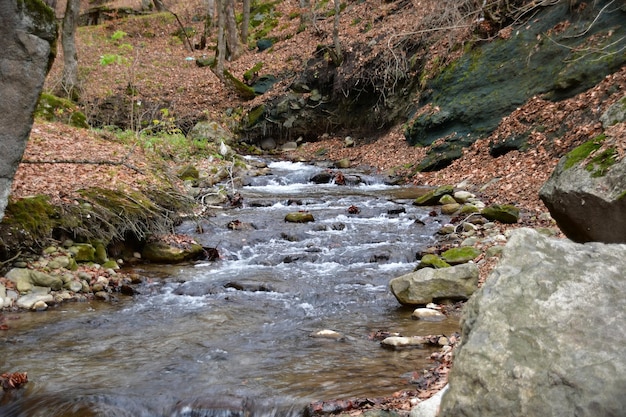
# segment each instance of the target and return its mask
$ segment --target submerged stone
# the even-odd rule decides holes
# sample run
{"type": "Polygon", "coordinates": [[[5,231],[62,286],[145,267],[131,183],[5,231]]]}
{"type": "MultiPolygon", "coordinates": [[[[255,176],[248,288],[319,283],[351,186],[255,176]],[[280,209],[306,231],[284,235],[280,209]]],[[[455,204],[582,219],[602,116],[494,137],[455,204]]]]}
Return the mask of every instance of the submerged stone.
{"type": "Polygon", "coordinates": [[[298,223],[303,223],[312,222],[315,220],[312,214],[307,212],[293,212],[287,214],[284,219],[285,222],[298,223]]]}

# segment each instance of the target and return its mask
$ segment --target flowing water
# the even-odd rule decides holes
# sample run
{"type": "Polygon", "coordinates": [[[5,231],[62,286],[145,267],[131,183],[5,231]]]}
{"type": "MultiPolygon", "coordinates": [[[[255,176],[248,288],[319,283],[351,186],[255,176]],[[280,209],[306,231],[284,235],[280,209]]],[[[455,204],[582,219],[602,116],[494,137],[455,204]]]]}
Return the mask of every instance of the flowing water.
{"type": "Polygon", "coordinates": [[[179,232],[191,234],[205,246],[218,248],[222,260],[175,266],[143,266],[135,270],[148,279],[134,298],[120,296],[118,302],[67,303],[41,313],[19,313],[9,322],[11,329],[0,334],[2,353],[0,368],[3,372],[28,372],[30,382],[22,389],[5,393],[0,402],[0,416],[184,416],[299,415],[309,401],[360,396],[380,396],[411,387],[407,382],[412,372],[429,366],[429,349],[386,350],[368,336],[380,329],[409,335],[448,334],[458,329],[457,319],[434,324],[410,319],[411,309],[401,308],[387,287],[390,279],[414,270],[416,253],[434,243],[434,234],[443,219],[428,217],[428,209],[411,205],[414,189],[386,185],[373,174],[345,172],[362,179],[359,185],[313,184],[308,180],[323,168],[297,163],[271,162],[272,175],[251,178],[242,190],[244,207],[220,211],[200,223],[184,223],[179,232]],[[297,225],[283,222],[286,213],[301,210],[311,212],[316,221],[297,225]],[[310,333],[324,329],[339,331],[344,337],[339,340],[313,338],[310,333]],[[360,213],[351,215],[347,209],[354,204],[360,213]]]}

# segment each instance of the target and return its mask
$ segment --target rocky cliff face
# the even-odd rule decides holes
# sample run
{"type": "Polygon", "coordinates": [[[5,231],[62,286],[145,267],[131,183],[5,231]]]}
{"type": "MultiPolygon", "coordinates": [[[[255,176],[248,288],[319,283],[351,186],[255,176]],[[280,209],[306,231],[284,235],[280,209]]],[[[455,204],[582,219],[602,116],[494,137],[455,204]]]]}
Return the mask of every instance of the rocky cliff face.
{"type": "Polygon", "coordinates": [[[626,268],[626,245],[594,243],[581,244],[546,237],[531,229],[522,229],[513,233],[505,249],[500,264],[465,307],[462,323],[462,344],[458,349],[449,380],[449,389],[443,397],[440,416],[582,416],[622,416],[626,407],[626,357],[623,353],[626,331],[626,312],[623,307],[626,290],[623,272],[626,268]]]}
{"type": "Polygon", "coordinates": [[[57,34],[56,20],[53,11],[40,0],[11,0],[0,3],[0,52],[0,123],[0,196],[0,219],[2,219],[10,191],[13,177],[23,153],[33,122],[33,114],[47,73],[53,61],[57,34]]]}

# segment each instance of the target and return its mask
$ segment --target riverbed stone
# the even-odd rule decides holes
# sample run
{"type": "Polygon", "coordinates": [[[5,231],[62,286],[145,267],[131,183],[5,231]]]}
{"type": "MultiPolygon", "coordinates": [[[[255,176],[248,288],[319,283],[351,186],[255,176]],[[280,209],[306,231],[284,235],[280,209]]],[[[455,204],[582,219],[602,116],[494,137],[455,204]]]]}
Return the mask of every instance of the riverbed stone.
{"type": "Polygon", "coordinates": [[[462,264],[471,261],[480,255],[482,253],[477,249],[470,246],[463,246],[461,247],[457,247],[447,250],[441,254],[442,259],[449,264],[452,265],[462,264]]]}
{"type": "Polygon", "coordinates": [[[430,342],[425,337],[419,336],[412,336],[408,337],[400,336],[391,336],[386,338],[381,341],[381,345],[385,347],[396,348],[410,347],[421,346],[430,342]]]}
{"type": "Polygon", "coordinates": [[[517,223],[519,219],[520,213],[518,208],[512,205],[508,204],[501,205],[496,204],[483,208],[481,211],[482,216],[491,221],[498,221],[502,223],[511,224],[517,223]]]}
{"type": "Polygon", "coordinates": [[[452,266],[446,262],[440,257],[434,254],[426,254],[422,256],[419,265],[418,263],[417,269],[428,268],[428,267],[433,268],[446,268],[452,266]]]}
{"type": "Polygon", "coordinates": [[[73,256],[74,260],[77,262],[95,262],[95,254],[96,250],[91,244],[83,243],[77,243],[70,247],[69,251],[73,256]]]}
{"type": "Polygon", "coordinates": [[[415,306],[427,304],[436,300],[446,299],[453,300],[466,300],[476,291],[479,277],[478,268],[474,263],[468,263],[440,269],[425,268],[390,280],[390,288],[395,297],[401,304],[415,306]]]}
{"type": "Polygon", "coordinates": [[[315,220],[313,215],[311,213],[305,212],[291,212],[286,215],[284,219],[285,222],[298,223],[303,223],[312,222],[315,220]]]}
{"type": "Polygon", "coordinates": [[[439,199],[438,203],[441,205],[454,204],[458,204],[458,203],[453,196],[449,194],[445,194],[439,199]]]}
{"type": "Polygon", "coordinates": [[[440,321],[445,320],[446,316],[444,314],[437,310],[429,308],[416,308],[412,314],[412,318],[425,321],[440,321]]]}
{"type": "Polygon", "coordinates": [[[449,185],[445,185],[439,187],[424,194],[416,198],[413,203],[414,205],[423,206],[436,205],[443,196],[447,194],[453,194],[454,190],[453,186],[449,185]]]}
{"type": "Polygon", "coordinates": [[[626,356],[623,348],[626,342],[626,310],[622,307],[626,294],[626,244],[578,243],[569,240],[547,237],[531,229],[521,229],[512,232],[499,263],[481,288],[464,307],[461,340],[449,378],[449,391],[443,396],[440,417],[464,416],[497,417],[510,415],[529,416],[570,416],[589,417],[622,415],[626,409],[626,356]]]}
{"type": "Polygon", "coordinates": [[[63,286],[63,280],[58,276],[48,274],[34,270],[30,270],[30,279],[32,284],[36,286],[44,287],[48,287],[53,290],[60,290],[63,286]]]}
{"type": "Polygon", "coordinates": [[[441,213],[445,215],[451,215],[455,213],[460,209],[461,205],[455,202],[455,203],[446,204],[441,206],[441,213]]]}
{"type": "Polygon", "coordinates": [[[204,251],[201,245],[197,244],[193,244],[183,248],[161,242],[149,242],[144,247],[141,254],[142,258],[150,262],[172,264],[199,258],[204,251]]]}
{"type": "Polygon", "coordinates": [[[33,293],[31,294],[27,294],[18,298],[16,304],[17,307],[24,309],[33,309],[34,305],[39,302],[47,303],[51,303],[54,301],[54,297],[50,294],[37,294],[33,293]]]}
{"type": "Polygon", "coordinates": [[[31,291],[33,285],[31,281],[30,270],[26,268],[13,268],[6,274],[6,278],[16,284],[16,288],[18,292],[23,293],[31,291]]]}

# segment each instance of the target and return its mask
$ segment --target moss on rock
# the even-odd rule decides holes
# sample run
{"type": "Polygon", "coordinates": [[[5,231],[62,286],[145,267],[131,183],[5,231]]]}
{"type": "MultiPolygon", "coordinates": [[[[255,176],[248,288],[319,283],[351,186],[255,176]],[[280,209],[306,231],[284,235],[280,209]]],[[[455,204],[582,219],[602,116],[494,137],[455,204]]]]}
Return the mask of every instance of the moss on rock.
{"type": "Polygon", "coordinates": [[[434,205],[438,204],[440,200],[444,195],[449,194],[453,194],[454,190],[453,186],[449,185],[445,185],[437,188],[421,196],[416,198],[413,203],[414,205],[423,206],[434,205]]]}
{"type": "Polygon", "coordinates": [[[68,99],[60,98],[48,93],[42,93],[39,100],[34,116],[42,118],[48,121],[57,121],[68,124],[75,127],[82,128],[88,128],[89,126],[86,120],[86,116],[80,111],[78,109],[77,105],[68,99]]]}
{"type": "Polygon", "coordinates": [[[474,259],[482,253],[477,249],[473,247],[469,246],[464,246],[450,249],[442,253],[442,259],[449,264],[452,265],[460,264],[468,262],[474,259]]]}

